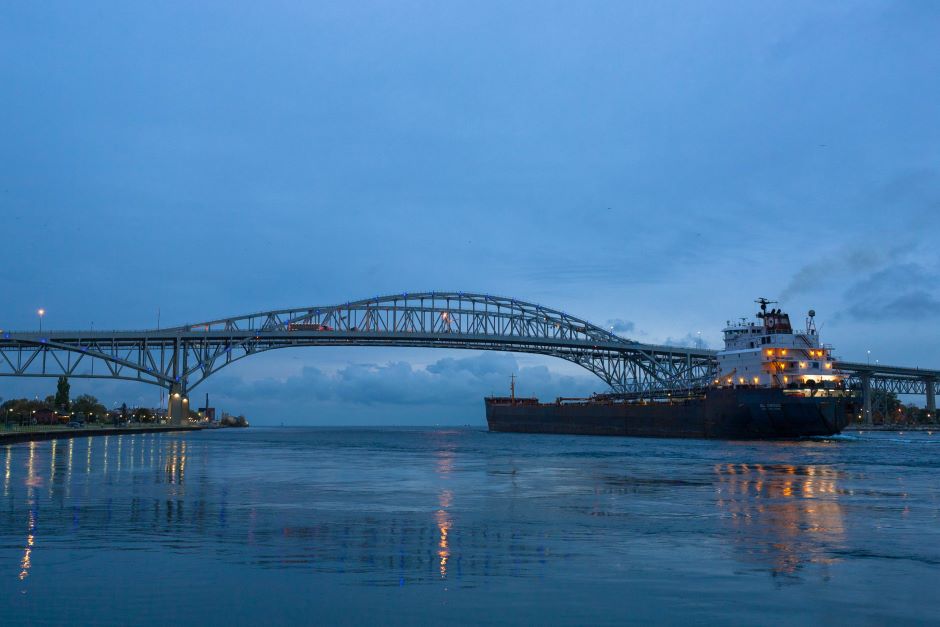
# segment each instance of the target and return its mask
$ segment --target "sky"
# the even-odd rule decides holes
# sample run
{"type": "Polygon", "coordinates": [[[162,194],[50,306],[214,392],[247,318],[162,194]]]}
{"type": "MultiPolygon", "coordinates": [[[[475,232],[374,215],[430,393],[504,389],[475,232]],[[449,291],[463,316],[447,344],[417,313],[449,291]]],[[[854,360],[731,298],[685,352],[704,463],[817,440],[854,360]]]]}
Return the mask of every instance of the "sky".
{"type": "MultiPolygon", "coordinates": [[[[140,329],[181,324],[269,309],[329,304],[389,293],[444,290],[501,294],[561,309],[639,341],[720,346],[720,329],[728,319],[754,315],[757,296],[776,298],[798,323],[814,307],[823,339],[847,359],[940,369],[940,4],[933,2],[723,2],[318,2],[5,3],[0,10],[0,329],[34,329],[42,306],[45,328],[140,329]]],[[[484,424],[482,395],[507,388],[510,373],[519,374],[519,391],[549,398],[601,391],[603,382],[575,365],[537,356],[430,349],[307,348],[276,351],[231,365],[198,388],[217,406],[261,424],[484,424]]],[[[109,381],[73,381],[73,393],[94,393],[108,403],[157,404],[157,387],[109,381]]],[[[47,395],[55,380],[3,378],[0,397],[47,395]]]]}

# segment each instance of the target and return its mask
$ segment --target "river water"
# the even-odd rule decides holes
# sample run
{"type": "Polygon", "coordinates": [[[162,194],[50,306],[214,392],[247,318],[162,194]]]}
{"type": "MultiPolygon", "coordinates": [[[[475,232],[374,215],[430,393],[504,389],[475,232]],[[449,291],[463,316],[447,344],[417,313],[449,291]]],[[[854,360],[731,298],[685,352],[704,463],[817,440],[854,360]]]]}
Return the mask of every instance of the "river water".
{"type": "Polygon", "coordinates": [[[760,624],[892,624],[940,622],[940,433],[868,433],[794,442],[734,442],[501,434],[472,429],[361,429],[255,428],[184,434],[127,435],[0,446],[0,587],[2,624],[410,624],[450,623],[607,624],[630,622],[760,624]]]}

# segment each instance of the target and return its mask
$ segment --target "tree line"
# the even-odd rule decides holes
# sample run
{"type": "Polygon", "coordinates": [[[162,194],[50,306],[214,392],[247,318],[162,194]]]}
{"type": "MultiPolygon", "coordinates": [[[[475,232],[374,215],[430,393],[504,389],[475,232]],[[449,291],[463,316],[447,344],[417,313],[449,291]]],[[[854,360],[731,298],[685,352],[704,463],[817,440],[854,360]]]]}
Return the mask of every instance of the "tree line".
{"type": "MultiPolygon", "coordinates": [[[[99,423],[109,421],[109,410],[95,396],[88,394],[79,395],[74,400],[70,398],[70,385],[67,378],[63,376],[58,378],[55,394],[48,395],[43,399],[31,399],[23,398],[7,400],[0,404],[0,420],[7,423],[14,422],[21,424],[29,423],[37,411],[53,411],[60,415],[81,416],[87,422],[99,423]]],[[[123,422],[131,420],[139,422],[155,422],[157,418],[153,411],[147,408],[128,408],[126,404],[122,404],[120,410],[115,410],[117,417],[123,422]]]]}

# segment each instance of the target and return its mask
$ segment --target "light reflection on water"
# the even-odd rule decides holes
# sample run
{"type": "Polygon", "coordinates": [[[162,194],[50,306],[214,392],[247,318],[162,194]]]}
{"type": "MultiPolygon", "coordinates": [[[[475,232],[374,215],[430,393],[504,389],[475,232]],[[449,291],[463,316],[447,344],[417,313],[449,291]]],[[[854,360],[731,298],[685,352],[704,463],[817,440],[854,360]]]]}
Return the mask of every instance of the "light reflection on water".
{"type": "Polygon", "coordinates": [[[716,506],[728,514],[734,538],[744,538],[741,549],[748,561],[768,562],[776,575],[794,575],[806,561],[827,564],[836,561],[827,554],[834,548],[843,546],[845,532],[842,508],[838,498],[837,484],[839,472],[824,466],[767,465],[759,464],[716,464],[716,506]],[[763,542],[752,542],[751,535],[759,535],[763,542]]]}
{"type": "MultiPolygon", "coordinates": [[[[440,577],[445,580],[447,576],[447,564],[450,553],[448,542],[448,534],[453,524],[453,520],[449,516],[448,511],[453,499],[453,493],[448,489],[442,487],[438,497],[440,508],[435,515],[440,537],[438,554],[440,561],[440,577]]],[[[445,449],[436,451],[435,455],[437,459],[436,472],[441,479],[446,480],[452,472],[454,463],[454,451],[445,449]]]]}
{"type": "Polygon", "coordinates": [[[6,449],[5,462],[4,485],[4,489],[3,493],[4,497],[9,496],[9,492],[11,479],[11,466],[13,445],[8,445],[4,448],[6,449]]]}
{"type": "MultiPolygon", "coordinates": [[[[0,593],[21,599],[23,620],[52,585],[61,595],[85,581],[92,587],[133,579],[154,560],[198,560],[201,579],[236,583],[269,574],[288,586],[301,577],[324,576],[357,589],[407,589],[416,585],[450,595],[479,589],[489,605],[511,607],[538,599],[551,609],[581,584],[588,587],[586,602],[609,620],[627,610],[616,603],[624,593],[641,600],[672,599],[677,589],[700,604],[689,615],[743,587],[754,593],[736,604],[761,608],[812,588],[814,598],[865,599],[866,603],[895,600],[940,562],[940,533],[934,523],[940,511],[940,491],[935,480],[939,437],[913,436],[902,444],[885,438],[787,443],[735,443],[490,434],[472,430],[397,430],[255,429],[246,432],[128,435],[5,446],[3,502],[0,508],[0,593]],[[898,576],[882,580],[873,596],[865,573],[875,565],[898,576]],[[103,564],[98,570],[80,567],[81,559],[103,564]]],[[[894,611],[920,616],[927,608],[900,604],[894,611]]],[[[173,602],[183,603],[186,593],[177,586],[173,602]]],[[[300,601],[278,598],[289,609],[300,601]]],[[[669,610],[682,617],[682,603],[669,610]]],[[[713,607],[715,620],[728,617],[713,607]]]]}

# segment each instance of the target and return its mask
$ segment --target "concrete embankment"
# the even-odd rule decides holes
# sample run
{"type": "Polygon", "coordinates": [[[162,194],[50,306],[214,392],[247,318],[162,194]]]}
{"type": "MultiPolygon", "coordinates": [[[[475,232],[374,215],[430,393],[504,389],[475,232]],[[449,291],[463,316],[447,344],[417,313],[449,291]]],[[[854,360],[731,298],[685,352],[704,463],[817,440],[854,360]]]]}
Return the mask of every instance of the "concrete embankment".
{"type": "Polygon", "coordinates": [[[56,429],[29,431],[22,431],[0,432],[0,445],[5,444],[45,440],[81,437],[134,434],[142,434],[168,432],[183,432],[200,431],[204,428],[198,426],[154,426],[150,427],[105,427],[97,428],[93,427],[72,429],[56,429]]]}

